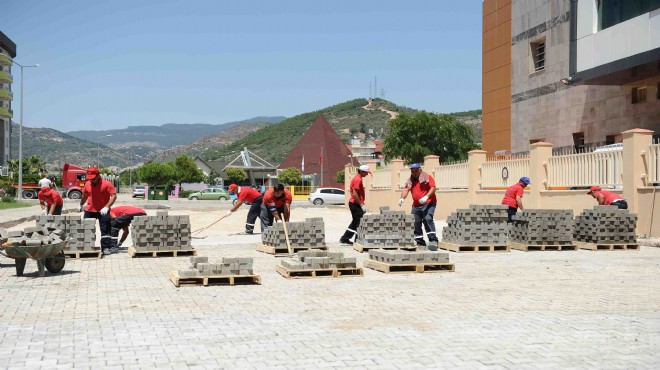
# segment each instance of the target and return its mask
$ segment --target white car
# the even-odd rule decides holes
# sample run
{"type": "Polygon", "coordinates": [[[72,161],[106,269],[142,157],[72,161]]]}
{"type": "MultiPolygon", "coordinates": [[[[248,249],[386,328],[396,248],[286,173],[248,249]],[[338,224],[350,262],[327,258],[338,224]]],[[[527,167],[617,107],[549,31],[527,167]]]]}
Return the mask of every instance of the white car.
{"type": "Polygon", "coordinates": [[[332,204],[345,204],[345,194],[344,190],[337,188],[318,188],[310,194],[309,201],[315,205],[332,204]]]}

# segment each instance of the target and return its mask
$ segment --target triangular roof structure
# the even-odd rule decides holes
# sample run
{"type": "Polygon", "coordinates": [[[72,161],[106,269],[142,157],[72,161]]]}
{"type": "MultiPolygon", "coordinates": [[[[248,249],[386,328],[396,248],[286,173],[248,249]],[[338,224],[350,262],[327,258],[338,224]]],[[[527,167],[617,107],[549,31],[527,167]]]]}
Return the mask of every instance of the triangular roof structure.
{"type": "Polygon", "coordinates": [[[351,162],[352,153],[342,141],[339,136],[322,115],[319,115],[302,137],[277,168],[280,169],[285,169],[293,167],[300,169],[304,175],[315,174],[319,175],[319,186],[339,186],[344,184],[337,184],[336,177],[337,172],[344,170],[345,165],[351,162]],[[303,168],[303,157],[304,159],[304,171],[303,168]]]}

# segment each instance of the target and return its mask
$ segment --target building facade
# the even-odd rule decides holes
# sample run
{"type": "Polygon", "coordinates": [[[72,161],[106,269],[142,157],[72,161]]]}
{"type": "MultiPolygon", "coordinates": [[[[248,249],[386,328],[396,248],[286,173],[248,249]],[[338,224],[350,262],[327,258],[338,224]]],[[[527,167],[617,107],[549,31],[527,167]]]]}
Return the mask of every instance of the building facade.
{"type": "Polygon", "coordinates": [[[660,0],[485,0],[483,4],[483,147],[489,154],[499,150],[526,151],[531,143],[545,141],[553,143],[555,147],[571,147],[577,149],[621,142],[621,132],[634,128],[642,128],[660,132],[660,0]]]}
{"type": "Polygon", "coordinates": [[[3,168],[3,173],[11,154],[11,124],[13,116],[12,106],[13,94],[11,88],[13,81],[13,77],[11,73],[11,67],[13,63],[13,59],[16,55],[16,45],[5,34],[0,31],[0,164],[3,168]]]}

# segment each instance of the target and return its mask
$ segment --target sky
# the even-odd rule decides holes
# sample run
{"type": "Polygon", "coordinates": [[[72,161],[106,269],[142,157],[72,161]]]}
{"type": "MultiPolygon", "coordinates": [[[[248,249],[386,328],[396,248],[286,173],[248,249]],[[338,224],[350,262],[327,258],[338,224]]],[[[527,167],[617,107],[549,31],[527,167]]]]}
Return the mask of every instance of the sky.
{"type": "MultiPolygon", "coordinates": [[[[482,0],[377,1],[367,0],[267,0],[249,1],[195,0],[183,1],[161,0],[66,1],[2,0],[0,7],[0,30],[17,44],[16,62],[24,65],[41,64],[38,68],[24,68],[24,126],[47,127],[63,131],[112,129],[138,125],[161,125],[167,123],[203,123],[218,124],[262,116],[292,116],[358,98],[369,98],[371,84],[377,77],[378,95],[399,105],[441,113],[481,109],[481,58],[482,0]]],[[[14,120],[19,122],[20,68],[13,66],[14,120]]]]}

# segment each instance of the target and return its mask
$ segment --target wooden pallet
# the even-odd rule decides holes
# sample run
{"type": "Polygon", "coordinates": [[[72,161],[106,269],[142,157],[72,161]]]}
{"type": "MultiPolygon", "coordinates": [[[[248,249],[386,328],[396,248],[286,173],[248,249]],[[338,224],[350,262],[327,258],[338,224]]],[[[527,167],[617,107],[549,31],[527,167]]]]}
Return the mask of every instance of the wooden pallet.
{"type": "Polygon", "coordinates": [[[383,262],[371,260],[364,260],[363,265],[368,268],[389,274],[398,273],[414,273],[437,272],[453,272],[456,266],[452,263],[430,263],[408,264],[391,264],[383,262]]]}
{"type": "Polygon", "coordinates": [[[133,247],[128,247],[128,253],[132,258],[141,257],[167,257],[190,256],[196,256],[198,252],[194,249],[184,250],[169,250],[147,251],[138,251],[133,247]]]}
{"type": "Polygon", "coordinates": [[[439,245],[439,249],[444,249],[449,251],[460,252],[510,252],[511,250],[510,246],[506,245],[496,245],[476,244],[472,245],[466,244],[457,244],[445,242],[441,242],[439,245]]]}
{"type": "Polygon", "coordinates": [[[418,251],[418,247],[416,246],[407,247],[395,246],[364,246],[360,244],[356,243],[353,244],[353,249],[361,253],[363,252],[367,252],[370,250],[378,249],[391,250],[418,251]]]}
{"type": "Polygon", "coordinates": [[[363,276],[363,268],[345,268],[323,269],[315,269],[295,270],[289,269],[279,264],[276,267],[276,271],[287,279],[302,278],[313,278],[332,277],[355,276],[363,276]]]}
{"type": "MultiPolygon", "coordinates": [[[[256,245],[256,250],[262,252],[273,255],[289,255],[288,247],[278,247],[270,246],[260,243],[256,245]]],[[[316,250],[328,251],[328,246],[323,246],[321,247],[292,247],[293,252],[296,253],[299,251],[316,250]]]]}
{"type": "Polygon", "coordinates": [[[177,271],[171,271],[169,275],[170,280],[176,287],[185,286],[201,286],[224,285],[258,285],[261,283],[261,279],[259,275],[234,275],[212,276],[181,277],[180,278],[177,271]]]}
{"type": "Polygon", "coordinates": [[[595,251],[606,250],[604,251],[619,250],[639,250],[640,248],[639,244],[635,243],[593,243],[579,242],[575,242],[579,249],[585,249],[595,251]]]}
{"type": "Polygon", "coordinates": [[[67,258],[76,259],[86,260],[87,259],[99,259],[103,258],[102,250],[98,249],[100,250],[84,251],[78,251],[68,250],[70,251],[64,250],[63,252],[67,258]]]}
{"type": "Polygon", "coordinates": [[[561,245],[542,245],[528,244],[530,245],[514,242],[509,242],[509,246],[514,249],[524,251],[577,251],[577,246],[573,244],[561,245]]]}

